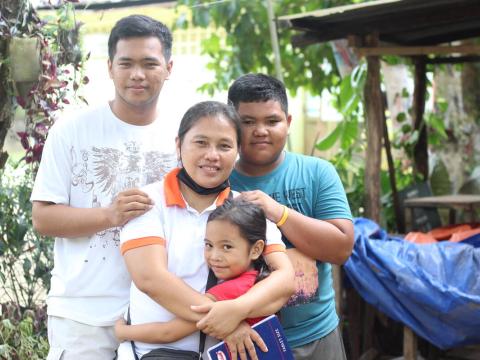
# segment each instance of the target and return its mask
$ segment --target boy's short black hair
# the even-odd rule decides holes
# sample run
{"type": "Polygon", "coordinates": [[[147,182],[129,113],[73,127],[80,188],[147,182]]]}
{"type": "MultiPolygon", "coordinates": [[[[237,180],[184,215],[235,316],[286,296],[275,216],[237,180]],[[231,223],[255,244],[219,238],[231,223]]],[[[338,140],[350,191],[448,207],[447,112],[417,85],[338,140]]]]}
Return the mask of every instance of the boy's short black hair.
{"type": "Polygon", "coordinates": [[[115,25],[111,31],[108,42],[108,52],[110,61],[112,61],[116,52],[116,47],[119,40],[135,37],[157,37],[161,43],[164,57],[167,62],[170,60],[172,45],[172,34],[166,25],[150,17],[143,15],[130,15],[119,20],[115,25]]]}
{"type": "Polygon", "coordinates": [[[235,80],[228,90],[228,100],[237,110],[240,102],[265,102],[271,100],[278,101],[286,115],[288,115],[288,101],[285,86],[281,81],[271,76],[259,73],[251,73],[242,76],[235,80]]]}

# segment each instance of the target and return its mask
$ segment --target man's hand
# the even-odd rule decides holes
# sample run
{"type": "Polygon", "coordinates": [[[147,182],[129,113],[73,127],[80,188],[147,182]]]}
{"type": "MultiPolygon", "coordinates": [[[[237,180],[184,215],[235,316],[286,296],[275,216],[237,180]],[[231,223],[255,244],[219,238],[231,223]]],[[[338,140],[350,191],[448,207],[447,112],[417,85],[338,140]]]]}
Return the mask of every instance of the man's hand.
{"type": "Polygon", "coordinates": [[[249,326],[246,322],[242,322],[231,334],[227,336],[224,340],[230,352],[232,360],[237,360],[238,357],[242,360],[247,360],[247,352],[252,360],[258,360],[258,358],[255,350],[254,343],[264,352],[268,352],[268,349],[264,342],[258,333],[249,326]]]}
{"type": "Polygon", "coordinates": [[[197,328],[208,335],[219,339],[223,339],[235,330],[241,322],[246,317],[241,308],[240,308],[235,300],[226,300],[208,304],[195,306],[196,305],[191,306],[192,311],[199,313],[205,313],[205,316],[201,320],[197,322],[197,328]]]}
{"type": "Polygon", "coordinates": [[[277,223],[282,217],[284,209],[283,205],[279,203],[272,198],[270,196],[259,190],[255,190],[249,191],[242,192],[240,196],[245,200],[253,203],[262,208],[265,213],[266,217],[272,222],[277,223]]]}
{"type": "Polygon", "coordinates": [[[153,202],[146,193],[138,189],[130,189],[118,193],[111,205],[107,209],[107,216],[110,223],[111,227],[122,226],[132,219],[144,214],[153,207],[153,202]]]}

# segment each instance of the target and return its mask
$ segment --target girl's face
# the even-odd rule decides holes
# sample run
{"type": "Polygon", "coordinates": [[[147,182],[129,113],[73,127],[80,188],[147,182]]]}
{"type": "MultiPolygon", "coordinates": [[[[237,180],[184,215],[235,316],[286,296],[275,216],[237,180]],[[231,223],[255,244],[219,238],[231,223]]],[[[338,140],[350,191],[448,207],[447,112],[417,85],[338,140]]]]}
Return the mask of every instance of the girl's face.
{"type": "Polygon", "coordinates": [[[226,220],[214,220],[207,223],[205,241],[204,257],[209,267],[214,273],[218,279],[225,280],[235,278],[244,272],[253,268],[253,261],[257,259],[262,254],[264,246],[264,240],[260,239],[255,244],[251,245],[248,240],[241,235],[238,227],[226,220]]]}
{"type": "Polygon", "coordinates": [[[183,166],[192,179],[198,184],[206,188],[212,188],[224,182],[231,174],[238,152],[236,131],[232,123],[226,119],[221,115],[216,115],[212,117],[202,117],[195,123],[185,135],[181,144],[177,137],[177,151],[181,157],[183,166]]]}

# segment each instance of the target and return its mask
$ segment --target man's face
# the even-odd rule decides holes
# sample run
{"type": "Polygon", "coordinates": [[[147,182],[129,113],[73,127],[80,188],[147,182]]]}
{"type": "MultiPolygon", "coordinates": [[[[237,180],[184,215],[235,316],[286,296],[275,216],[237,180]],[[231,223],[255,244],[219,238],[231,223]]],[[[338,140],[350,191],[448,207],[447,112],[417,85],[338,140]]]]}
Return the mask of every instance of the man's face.
{"type": "Polygon", "coordinates": [[[264,102],[240,102],[237,110],[242,120],[241,126],[242,130],[242,140],[240,152],[240,162],[246,165],[260,167],[267,170],[272,170],[278,165],[281,160],[280,156],[284,148],[287,138],[291,120],[291,117],[286,115],[278,101],[272,100],[264,102]]]}
{"type": "Polygon", "coordinates": [[[172,61],[166,62],[162,50],[162,45],[159,39],[155,37],[134,37],[119,40],[116,46],[116,51],[113,59],[108,62],[110,79],[112,79],[115,87],[115,102],[119,102],[122,105],[132,108],[144,108],[150,106],[156,106],[156,102],[165,81],[171,73],[172,61]]]}

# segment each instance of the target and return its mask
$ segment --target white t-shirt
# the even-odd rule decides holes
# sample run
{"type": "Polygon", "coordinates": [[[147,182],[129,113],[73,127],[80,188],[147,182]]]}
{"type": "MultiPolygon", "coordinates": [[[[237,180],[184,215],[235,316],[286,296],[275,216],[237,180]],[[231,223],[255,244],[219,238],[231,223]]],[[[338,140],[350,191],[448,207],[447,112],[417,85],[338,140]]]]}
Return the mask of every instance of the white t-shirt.
{"type": "MultiPolygon", "coordinates": [[[[58,120],[50,130],[31,197],[31,201],[46,201],[78,208],[107,207],[118,193],[128,188],[140,187],[161,179],[177,164],[174,145],[175,134],[170,134],[163,129],[160,120],[145,126],[131,125],[117,118],[112,112],[109,105],[83,110],[63,119],[58,120]]],[[[109,326],[125,312],[129,296],[130,278],[119,250],[120,228],[111,228],[89,237],[71,238],[55,238],[54,267],[52,271],[51,288],[48,295],[48,314],[95,326],[109,326]]]]}
{"type": "MultiPolygon", "coordinates": [[[[163,181],[151,184],[142,189],[155,201],[154,209],[126,224],[121,233],[121,249],[122,253],[138,247],[154,244],[164,245],[167,251],[168,265],[168,270],[184,281],[197,292],[204,293],[208,276],[208,268],[204,259],[204,242],[206,225],[209,214],[227,198],[230,192],[229,188],[220,193],[215,202],[201,213],[189,206],[185,201],[180,191],[177,178],[178,168],[167,175],[163,181]]],[[[130,294],[130,312],[132,324],[168,321],[176,317],[138,289],[132,282],[130,294]]],[[[281,239],[281,233],[273,223],[268,222],[266,245],[263,255],[277,251],[285,251],[285,247],[281,239]]],[[[161,345],[165,347],[185,350],[198,351],[199,341],[199,333],[197,332],[176,342],[161,345]]],[[[131,346],[129,342],[123,342],[119,350],[119,360],[123,360],[132,358],[131,346]]],[[[160,345],[135,342],[138,354],[142,355],[160,345]]],[[[164,291],[175,291],[175,289],[164,288],[164,291]]]]}

